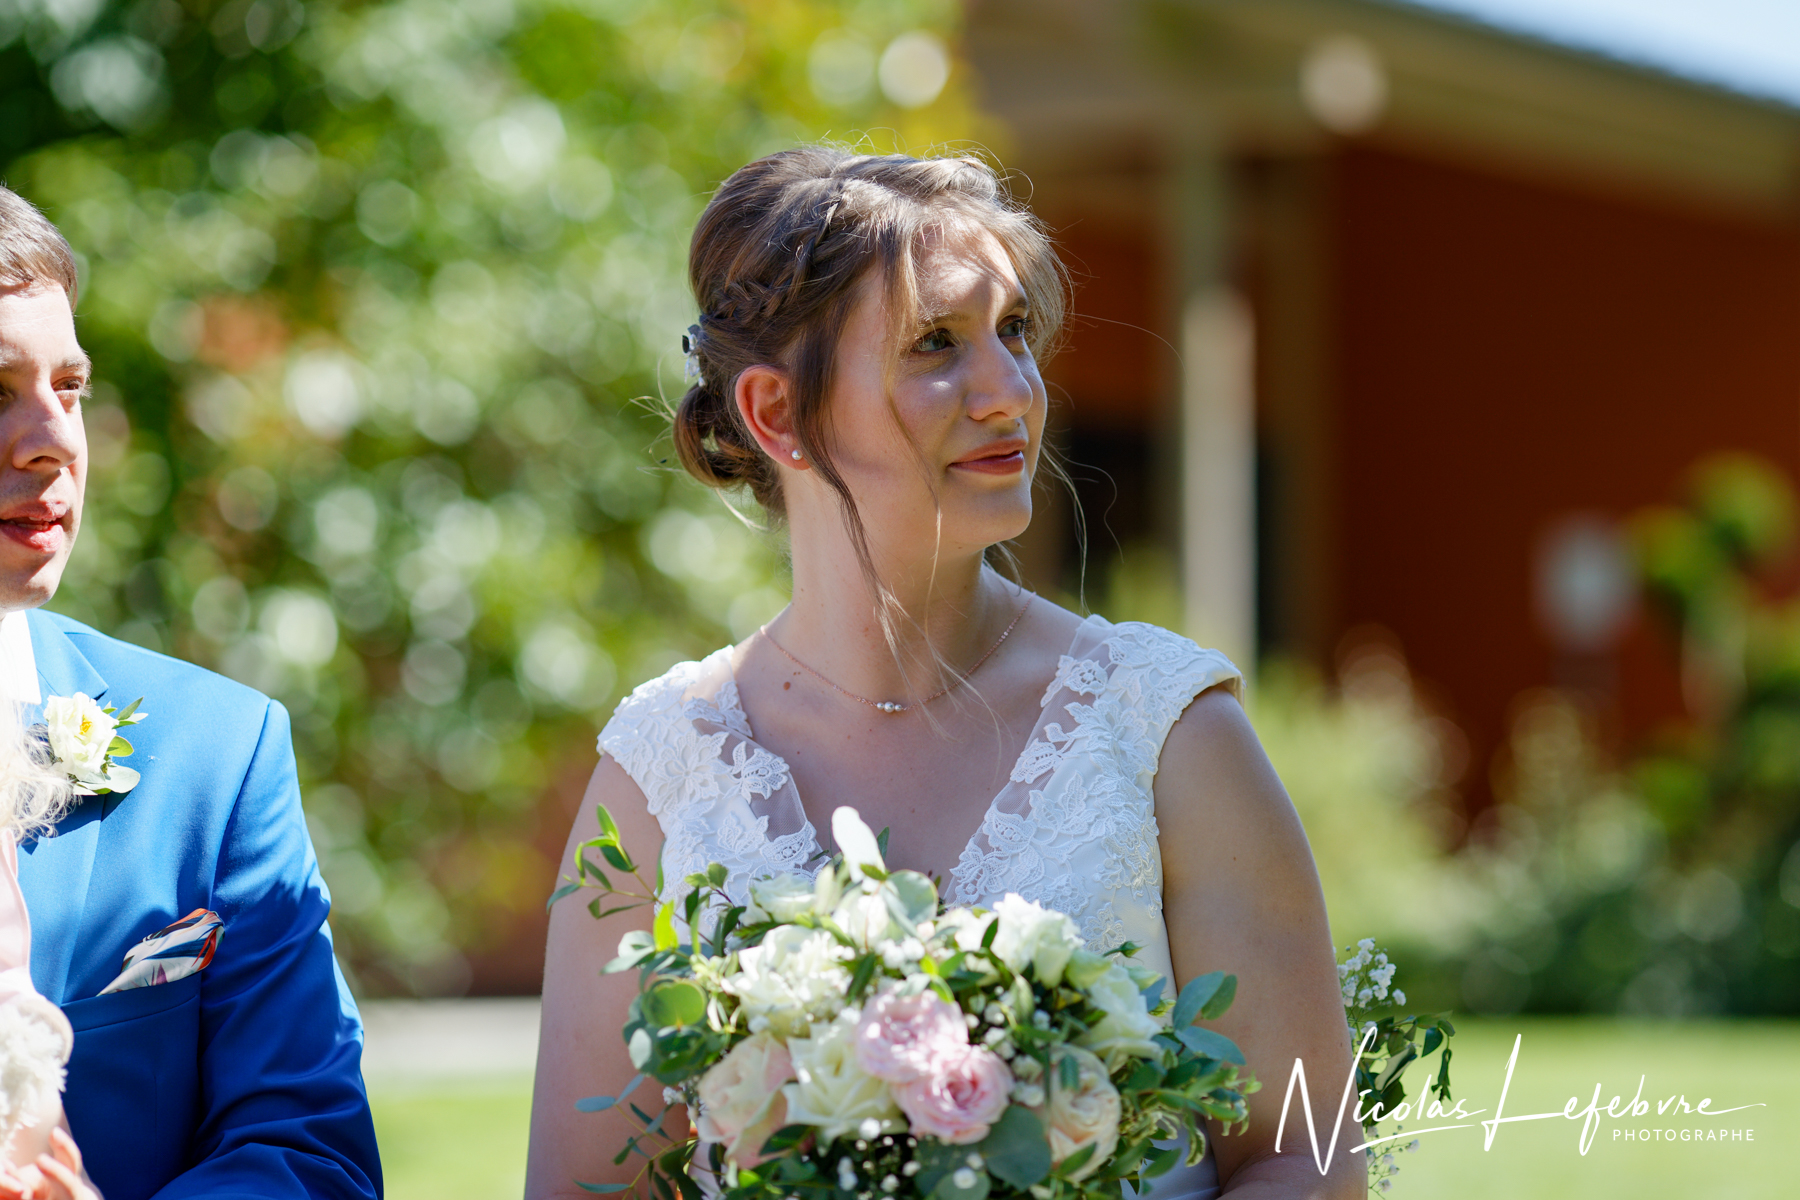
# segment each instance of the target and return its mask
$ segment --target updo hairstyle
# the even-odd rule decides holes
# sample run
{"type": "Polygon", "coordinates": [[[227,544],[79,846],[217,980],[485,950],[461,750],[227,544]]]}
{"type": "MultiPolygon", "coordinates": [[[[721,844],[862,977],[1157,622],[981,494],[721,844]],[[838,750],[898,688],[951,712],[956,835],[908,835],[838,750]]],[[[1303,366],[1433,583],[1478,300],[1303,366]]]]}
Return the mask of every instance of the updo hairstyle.
{"type": "Polygon", "coordinates": [[[839,496],[859,550],[867,554],[856,506],[829,453],[827,405],[839,343],[862,280],[874,271],[884,280],[897,331],[917,318],[915,260],[925,237],[934,230],[980,228],[995,236],[1012,260],[1029,304],[1028,345],[1041,360],[1060,329],[1066,305],[1066,273],[1039,221],[1014,200],[991,167],[971,157],[862,156],[834,146],[809,145],[769,155],[741,168],[721,185],[699,219],[690,247],[689,274],[701,316],[688,335],[698,378],[681,399],[674,418],[674,443],[683,466],[705,485],[726,490],[747,486],[771,519],[786,516],[779,469],[754,439],[734,401],[735,383],[744,370],[757,365],[777,366],[787,374],[793,426],[806,460],[839,496]]]}

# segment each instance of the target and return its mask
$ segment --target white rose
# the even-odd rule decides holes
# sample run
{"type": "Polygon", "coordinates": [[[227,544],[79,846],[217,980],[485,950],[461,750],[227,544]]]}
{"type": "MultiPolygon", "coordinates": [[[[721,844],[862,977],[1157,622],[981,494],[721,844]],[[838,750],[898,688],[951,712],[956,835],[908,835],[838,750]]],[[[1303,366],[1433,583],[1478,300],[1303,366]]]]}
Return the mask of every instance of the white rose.
{"type": "Polygon", "coordinates": [[[811,1036],[791,1038],[787,1044],[797,1082],[784,1085],[788,1123],[817,1127],[821,1145],[853,1133],[865,1138],[871,1136],[863,1122],[876,1121],[880,1133],[902,1132],[907,1126],[886,1083],[862,1070],[855,1056],[855,1032],[861,1013],[848,1009],[831,1022],[815,1024],[811,1036]]]}
{"type": "Polygon", "coordinates": [[[995,919],[991,914],[978,916],[967,908],[955,908],[944,912],[935,925],[935,934],[940,935],[950,935],[958,949],[968,951],[979,949],[987,928],[995,919]]]}
{"type": "Polygon", "coordinates": [[[870,894],[854,890],[842,900],[832,914],[835,922],[844,933],[862,947],[870,948],[887,939],[893,922],[887,905],[880,893],[870,894]]]}
{"type": "Polygon", "coordinates": [[[114,766],[109,774],[105,771],[108,749],[116,734],[117,722],[86,694],[78,693],[71,697],[52,696],[44,704],[48,739],[58,766],[75,780],[81,794],[95,794],[96,789],[125,792],[138,781],[138,773],[122,766],[114,766]]]}
{"type": "Polygon", "coordinates": [[[754,904],[776,922],[790,922],[802,915],[813,911],[815,894],[813,882],[800,875],[791,872],[753,881],[750,886],[750,894],[754,904]]]}
{"type": "Polygon", "coordinates": [[[1108,1064],[1115,1067],[1127,1056],[1155,1058],[1163,1052],[1151,1039],[1161,1031],[1161,1026],[1148,1012],[1143,995],[1127,970],[1116,962],[1086,990],[1090,1002],[1105,1014],[1101,1021],[1077,1039],[1077,1043],[1105,1059],[1108,1064]]]}
{"type": "Polygon", "coordinates": [[[1033,1106],[1047,1130],[1053,1162],[1058,1163],[1092,1144],[1095,1153],[1071,1177],[1079,1180],[1099,1169],[1114,1152],[1118,1143],[1121,1099],[1103,1063],[1092,1054],[1078,1048],[1065,1046],[1054,1052],[1058,1067],[1049,1074],[1050,1092],[1047,1105],[1033,1106]],[[1074,1089],[1061,1086],[1060,1063],[1064,1057],[1072,1057],[1077,1064],[1078,1078],[1074,1089]]]}
{"type": "Polygon", "coordinates": [[[850,979],[842,960],[851,952],[826,932],[791,925],[774,928],[759,945],[738,952],[738,972],[723,980],[723,987],[738,998],[753,1031],[767,1028],[782,1036],[805,1031],[814,1020],[828,1017],[839,1008],[850,979]]]}
{"type": "Polygon", "coordinates": [[[1061,982],[1063,972],[1073,953],[1083,945],[1074,923],[1064,915],[1044,908],[1011,892],[993,907],[1000,924],[991,949],[1014,971],[1022,971],[1028,966],[1033,968],[1038,983],[1053,987],[1061,982]]]}

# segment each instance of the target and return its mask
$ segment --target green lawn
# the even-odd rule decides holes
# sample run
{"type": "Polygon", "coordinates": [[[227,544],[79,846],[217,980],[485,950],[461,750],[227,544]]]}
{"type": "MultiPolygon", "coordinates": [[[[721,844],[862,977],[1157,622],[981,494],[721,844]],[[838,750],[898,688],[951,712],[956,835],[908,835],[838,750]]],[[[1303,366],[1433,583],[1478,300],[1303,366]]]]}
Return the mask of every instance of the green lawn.
{"type": "MultiPolygon", "coordinates": [[[[1425,1135],[1418,1153],[1405,1154],[1392,1196],[1461,1200],[1630,1198],[1634,1200],[1776,1200],[1796,1195],[1800,1156],[1800,1023],[1723,1023],[1656,1026],[1584,1019],[1513,1019],[1461,1022],[1452,1076],[1465,1110],[1487,1109],[1474,1120],[1492,1117],[1515,1034],[1524,1036],[1504,1115],[1559,1111],[1572,1095],[1583,1108],[1601,1083],[1601,1107],[1617,1093],[1630,1100],[1645,1074],[1645,1100],[1685,1095],[1691,1106],[1710,1096],[1715,1108],[1765,1104],[1719,1118],[1655,1116],[1615,1121],[1604,1116],[1588,1154],[1579,1153],[1580,1122],[1558,1118],[1506,1125],[1485,1153],[1481,1126],[1425,1135]],[[1741,1129],[1753,1131],[1754,1141],[1716,1143],[1627,1141],[1613,1129],[1741,1129]]],[[[492,1200],[520,1195],[529,1111],[529,1079],[503,1078],[427,1085],[372,1085],[374,1108],[391,1200],[492,1200]]],[[[1269,1089],[1284,1090],[1284,1077],[1264,1080],[1269,1089]]]]}
{"type": "Polygon", "coordinates": [[[529,1120],[531,1080],[527,1077],[491,1077],[425,1085],[371,1083],[370,1092],[389,1200],[505,1200],[522,1195],[529,1120]]]}

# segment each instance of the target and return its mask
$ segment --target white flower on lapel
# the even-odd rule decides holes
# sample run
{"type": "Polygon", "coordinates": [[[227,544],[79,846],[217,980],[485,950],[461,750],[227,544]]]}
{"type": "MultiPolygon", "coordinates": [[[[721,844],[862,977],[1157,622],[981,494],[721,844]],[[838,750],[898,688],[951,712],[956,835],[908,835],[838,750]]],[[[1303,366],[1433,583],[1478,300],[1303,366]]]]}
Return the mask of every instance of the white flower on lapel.
{"type": "Polygon", "coordinates": [[[132,745],[117,733],[118,728],[142,721],[148,714],[137,711],[141,698],[121,712],[102,706],[82,692],[70,697],[52,696],[45,701],[46,731],[51,753],[57,766],[64,770],[82,796],[130,791],[140,780],[140,773],[113,760],[132,754],[132,745]]]}

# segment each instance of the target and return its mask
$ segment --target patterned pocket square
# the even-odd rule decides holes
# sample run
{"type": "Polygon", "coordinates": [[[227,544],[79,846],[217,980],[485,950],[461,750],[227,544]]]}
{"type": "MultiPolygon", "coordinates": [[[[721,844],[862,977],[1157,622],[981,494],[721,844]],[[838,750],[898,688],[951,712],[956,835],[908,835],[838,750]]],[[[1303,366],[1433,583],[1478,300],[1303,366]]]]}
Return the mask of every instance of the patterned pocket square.
{"type": "Polygon", "coordinates": [[[133,988],[164,984],[199,972],[211,962],[223,932],[223,923],[216,912],[200,909],[138,942],[126,955],[121,973],[100,994],[106,994],[133,988]]]}

